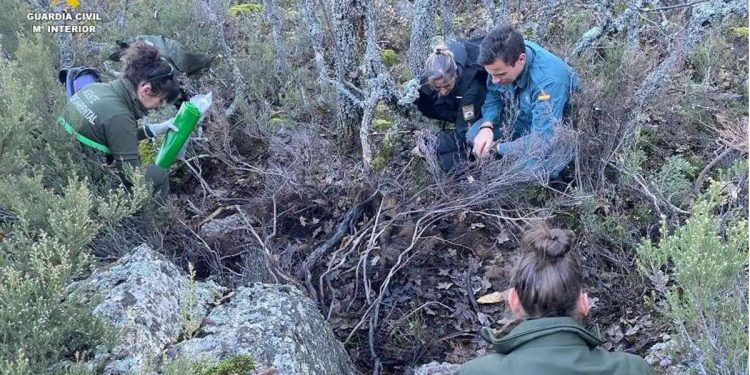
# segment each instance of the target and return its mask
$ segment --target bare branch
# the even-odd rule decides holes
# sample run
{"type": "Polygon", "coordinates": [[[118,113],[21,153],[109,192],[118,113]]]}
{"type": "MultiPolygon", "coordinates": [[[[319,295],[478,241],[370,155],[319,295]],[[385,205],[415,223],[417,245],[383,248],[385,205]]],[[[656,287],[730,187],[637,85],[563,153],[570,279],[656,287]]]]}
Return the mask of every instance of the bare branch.
{"type": "Polygon", "coordinates": [[[234,98],[232,102],[225,112],[226,116],[230,117],[235,113],[237,109],[245,99],[246,84],[233,52],[227,43],[222,23],[211,8],[208,2],[201,0],[195,0],[203,11],[203,14],[208,18],[208,22],[211,26],[213,30],[215,38],[232,72],[232,84],[234,87],[234,98]]]}

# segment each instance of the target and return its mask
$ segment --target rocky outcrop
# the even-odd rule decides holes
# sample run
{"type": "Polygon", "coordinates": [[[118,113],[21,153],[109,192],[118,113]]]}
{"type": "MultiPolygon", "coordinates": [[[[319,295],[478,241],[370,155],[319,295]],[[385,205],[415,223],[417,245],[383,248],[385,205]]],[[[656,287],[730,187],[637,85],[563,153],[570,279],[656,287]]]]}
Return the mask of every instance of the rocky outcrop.
{"type": "Polygon", "coordinates": [[[278,285],[255,284],[249,287],[240,288],[229,303],[214,308],[205,320],[202,331],[205,336],[184,341],[173,347],[169,352],[170,356],[193,358],[209,357],[220,358],[235,354],[248,354],[258,362],[277,369],[279,374],[353,374],[352,366],[348,357],[342,346],[335,338],[332,331],[325,322],[314,303],[293,287],[278,285]]]}
{"type": "Polygon", "coordinates": [[[237,354],[250,354],[259,368],[275,368],[278,374],[350,374],[354,372],[350,359],[325,322],[314,303],[296,289],[280,285],[255,284],[231,292],[212,282],[192,282],[180,269],[147,246],[141,245],[116,262],[93,273],[88,279],[72,284],[69,288],[70,298],[85,303],[95,303],[94,314],[111,323],[119,331],[114,347],[109,350],[98,349],[87,366],[109,375],[150,373],[156,371],[164,359],[185,359],[209,364],[237,354]],[[196,321],[201,327],[191,335],[185,335],[185,328],[196,321]]]}
{"type": "Polygon", "coordinates": [[[443,362],[444,363],[432,362],[414,369],[414,375],[455,375],[461,365],[459,365],[443,362]]]}
{"type": "MultiPolygon", "coordinates": [[[[92,313],[112,324],[118,332],[118,339],[113,349],[107,352],[98,352],[92,365],[98,366],[106,363],[104,374],[126,374],[140,371],[153,363],[155,358],[159,358],[164,347],[177,340],[182,330],[181,309],[189,287],[188,280],[179,268],[156,253],[149,246],[141,245],[116,262],[95,272],[86,280],[72,284],[69,288],[71,297],[83,303],[98,302],[92,313]]],[[[223,288],[210,281],[210,283],[196,283],[192,295],[197,320],[208,313],[208,304],[223,288]]]]}

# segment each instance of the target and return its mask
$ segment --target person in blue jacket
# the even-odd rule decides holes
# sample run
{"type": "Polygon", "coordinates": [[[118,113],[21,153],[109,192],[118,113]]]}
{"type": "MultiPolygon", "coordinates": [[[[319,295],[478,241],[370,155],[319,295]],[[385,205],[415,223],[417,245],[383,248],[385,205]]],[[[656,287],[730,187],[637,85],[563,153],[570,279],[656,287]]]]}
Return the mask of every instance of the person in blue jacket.
{"type": "Polygon", "coordinates": [[[575,71],[561,59],[535,43],[525,40],[521,34],[510,26],[498,26],[485,37],[481,44],[478,62],[488,72],[486,100],[482,108],[482,118],[473,124],[467,133],[467,142],[471,145],[473,154],[477,157],[485,157],[495,152],[502,157],[512,157],[528,161],[527,165],[540,168],[551,176],[558,173],[568,161],[551,160],[540,161],[553,152],[555,128],[562,123],[564,113],[572,93],[578,88],[578,77],[575,71]]]}

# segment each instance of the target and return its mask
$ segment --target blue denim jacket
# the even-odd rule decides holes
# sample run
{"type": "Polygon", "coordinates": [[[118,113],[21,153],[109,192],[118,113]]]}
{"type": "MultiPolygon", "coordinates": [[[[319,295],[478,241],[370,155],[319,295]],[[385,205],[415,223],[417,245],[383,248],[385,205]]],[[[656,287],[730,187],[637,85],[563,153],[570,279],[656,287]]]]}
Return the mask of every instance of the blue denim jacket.
{"type": "Polygon", "coordinates": [[[551,146],[547,144],[540,145],[538,140],[548,142],[552,141],[554,126],[562,121],[565,106],[570,96],[578,87],[578,77],[575,71],[561,59],[533,42],[526,41],[526,61],[524,69],[515,82],[508,84],[494,84],[490,75],[487,82],[488,89],[486,100],[482,110],[483,117],[477,123],[492,122],[496,129],[503,129],[502,137],[511,140],[497,144],[498,154],[522,156],[528,155],[529,148],[551,146]],[[502,117],[508,116],[505,106],[514,102],[518,104],[517,116],[511,128],[502,117]]]}

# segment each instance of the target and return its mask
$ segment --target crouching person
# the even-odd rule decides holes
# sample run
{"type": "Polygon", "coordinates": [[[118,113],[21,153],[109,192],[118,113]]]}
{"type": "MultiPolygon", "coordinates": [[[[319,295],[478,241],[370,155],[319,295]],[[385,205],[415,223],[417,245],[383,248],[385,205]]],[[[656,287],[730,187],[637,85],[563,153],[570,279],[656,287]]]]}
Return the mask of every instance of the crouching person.
{"type": "MultiPolygon", "coordinates": [[[[437,45],[426,61],[424,74],[420,82],[419,96],[415,103],[422,114],[429,118],[452,123],[456,126],[452,131],[443,131],[438,134],[436,151],[441,169],[446,172],[450,171],[459,163],[468,160],[469,149],[465,139],[469,124],[481,117],[481,107],[485,101],[487,73],[475,62],[479,52],[480,39],[452,42],[445,45],[437,45]]],[[[422,153],[416,148],[415,153],[422,153]]]]}
{"type": "Polygon", "coordinates": [[[471,126],[467,133],[467,141],[472,147],[472,151],[478,158],[487,157],[492,153],[525,161],[527,169],[539,170],[548,175],[556,175],[570,160],[557,160],[555,138],[556,132],[561,124],[572,93],[578,89],[578,77],[574,70],[561,59],[535,43],[525,40],[519,32],[508,26],[498,26],[482,40],[478,61],[488,73],[486,99],[482,109],[482,117],[471,126]]]}
{"type": "MultiPolygon", "coordinates": [[[[174,76],[175,68],[161,56],[157,48],[142,42],[134,42],[122,53],[123,71],[122,77],[109,83],[92,83],[78,91],[70,98],[61,121],[63,126],[85,147],[105,156],[108,164],[116,166],[127,187],[130,185],[123,173],[125,165],[139,166],[138,141],[163,134],[170,129],[177,130],[170,120],[157,124],[149,124],[139,128],[137,121],[145,116],[149,110],[156,109],[166,103],[173,102],[180,94],[180,87],[174,76]]],[[[153,189],[155,198],[161,201],[165,200],[169,190],[168,172],[154,164],[145,167],[145,177],[153,189]]]]}
{"type": "Polygon", "coordinates": [[[652,370],[643,359],[635,355],[619,352],[608,352],[599,346],[604,343],[591,332],[587,331],[579,321],[587,315],[589,310],[587,295],[583,291],[583,273],[576,256],[570,252],[572,232],[539,225],[526,232],[523,238],[523,255],[513,272],[511,289],[508,298],[509,305],[514,315],[526,319],[506,336],[501,338],[495,337],[490,328],[483,328],[481,336],[492,344],[496,353],[477,358],[462,365],[458,373],[462,375],[578,374],[585,375],[621,375],[652,374],[652,370]]]}

